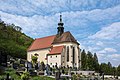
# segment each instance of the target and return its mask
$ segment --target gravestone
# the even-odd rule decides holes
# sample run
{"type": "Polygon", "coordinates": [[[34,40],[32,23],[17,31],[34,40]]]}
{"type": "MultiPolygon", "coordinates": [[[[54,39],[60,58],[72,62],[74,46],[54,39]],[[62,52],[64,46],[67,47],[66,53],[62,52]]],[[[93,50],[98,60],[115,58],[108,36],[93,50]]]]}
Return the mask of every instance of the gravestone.
{"type": "Polygon", "coordinates": [[[55,80],[59,80],[60,78],[60,73],[59,72],[55,72],[55,80]]]}
{"type": "Polygon", "coordinates": [[[104,73],[102,73],[102,80],[104,80],[104,73]]]}
{"type": "Polygon", "coordinates": [[[50,75],[50,67],[47,63],[45,70],[46,70],[46,74],[49,75],[50,75]]]}
{"type": "Polygon", "coordinates": [[[18,69],[19,65],[18,63],[13,63],[12,65],[14,69],[18,69]]]}
{"type": "Polygon", "coordinates": [[[71,69],[69,67],[68,74],[70,77],[71,75],[71,69]]]}
{"type": "Polygon", "coordinates": [[[28,71],[32,69],[32,67],[33,67],[31,62],[26,61],[25,63],[25,67],[26,67],[28,71]]]}
{"type": "Polygon", "coordinates": [[[44,74],[44,76],[47,76],[48,75],[45,69],[44,74]]]}
{"type": "Polygon", "coordinates": [[[20,64],[25,64],[26,61],[22,59],[20,59],[20,64]]]}
{"type": "Polygon", "coordinates": [[[36,76],[37,74],[37,72],[30,72],[30,76],[36,76]]]}
{"type": "Polygon", "coordinates": [[[35,70],[38,70],[38,63],[36,63],[35,66],[35,70]]]}
{"type": "Polygon", "coordinates": [[[58,70],[58,67],[56,62],[55,68],[58,70]]]}

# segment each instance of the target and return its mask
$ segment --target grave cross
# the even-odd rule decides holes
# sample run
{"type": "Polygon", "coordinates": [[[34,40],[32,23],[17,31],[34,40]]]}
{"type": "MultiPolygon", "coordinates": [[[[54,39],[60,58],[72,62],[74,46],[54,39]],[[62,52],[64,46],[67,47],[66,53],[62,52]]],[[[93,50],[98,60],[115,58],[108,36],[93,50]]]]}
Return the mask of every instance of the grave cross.
{"type": "Polygon", "coordinates": [[[29,68],[28,63],[27,61],[26,63],[26,70],[28,71],[29,68]]]}

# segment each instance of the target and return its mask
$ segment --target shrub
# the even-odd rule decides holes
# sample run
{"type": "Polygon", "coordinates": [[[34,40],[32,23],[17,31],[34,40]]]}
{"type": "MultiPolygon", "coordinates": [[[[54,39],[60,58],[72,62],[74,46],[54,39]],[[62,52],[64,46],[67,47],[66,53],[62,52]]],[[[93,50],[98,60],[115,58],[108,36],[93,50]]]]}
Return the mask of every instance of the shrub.
{"type": "Polygon", "coordinates": [[[37,63],[37,61],[38,57],[36,56],[32,56],[32,60],[33,64],[37,63]]]}
{"type": "Polygon", "coordinates": [[[29,74],[26,70],[21,76],[21,79],[24,80],[28,80],[29,78],[29,74]]]}
{"type": "Polygon", "coordinates": [[[24,64],[20,64],[20,67],[24,67],[24,64]]]}
{"type": "Polygon", "coordinates": [[[77,75],[75,74],[72,75],[73,80],[77,80],[77,75]]]}

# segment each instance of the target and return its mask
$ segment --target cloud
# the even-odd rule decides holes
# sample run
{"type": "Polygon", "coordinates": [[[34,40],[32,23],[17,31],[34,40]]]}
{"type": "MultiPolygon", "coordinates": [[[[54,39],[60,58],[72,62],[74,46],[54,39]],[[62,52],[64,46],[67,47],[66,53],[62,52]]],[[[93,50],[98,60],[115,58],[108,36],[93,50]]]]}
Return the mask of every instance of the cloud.
{"type": "MultiPolygon", "coordinates": [[[[99,27],[101,27],[99,26],[103,24],[101,23],[100,25],[99,22],[106,20],[106,23],[108,20],[111,24],[112,20],[120,20],[120,18],[118,18],[120,11],[118,9],[120,8],[119,4],[118,6],[112,8],[108,8],[103,10],[99,9],[95,9],[90,11],[72,11],[68,12],[68,10],[66,13],[66,11],[62,13],[63,15],[63,22],[65,23],[64,27],[65,25],[65,30],[71,31],[76,38],[84,38],[89,36],[87,35],[93,34],[92,30],[94,29],[97,29],[97,27],[95,28],[95,26],[99,24],[98,28],[99,27]],[[104,16],[102,18],[98,17],[100,16],[104,16]],[[114,10],[114,14],[113,12],[114,10]],[[110,15],[111,13],[111,17],[110,15]],[[104,15],[105,14],[107,15],[104,15]],[[76,30],[78,31],[75,31],[76,30]]],[[[32,16],[13,15],[13,14],[6,13],[2,11],[0,11],[1,16],[3,20],[9,23],[13,23],[22,27],[23,28],[23,32],[24,32],[30,36],[35,38],[41,36],[52,34],[55,34],[56,29],[59,18],[59,13],[58,13],[51,15],[39,15],[35,14],[32,16]]],[[[21,2],[22,6],[23,4],[25,5],[26,1],[24,4],[22,1],[21,2]]],[[[41,2],[40,4],[44,4],[44,1],[43,3],[41,2]]],[[[26,6],[25,7],[26,9],[26,6]]],[[[39,11],[38,12],[39,14],[39,11]]]]}
{"type": "Polygon", "coordinates": [[[42,36],[49,35],[51,34],[52,36],[52,30],[53,30],[55,35],[56,31],[55,33],[56,30],[55,29],[57,28],[57,24],[56,20],[59,20],[55,18],[57,17],[58,18],[59,18],[59,14],[57,14],[53,16],[47,16],[35,15],[31,17],[22,16],[14,15],[6,13],[0,11],[0,12],[2,19],[3,20],[8,23],[13,23],[18,26],[22,27],[23,31],[24,32],[28,35],[34,38],[42,36]]]}
{"type": "Polygon", "coordinates": [[[106,54],[117,52],[117,50],[113,48],[104,48],[103,50],[96,52],[99,53],[108,53],[106,54]]]}
{"type": "Polygon", "coordinates": [[[99,31],[95,34],[91,36],[89,36],[89,38],[96,39],[115,39],[120,38],[120,22],[115,22],[117,23],[114,23],[107,27],[104,27],[99,31]]]}
{"type": "Polygon", "coordinates": [[[99,41],[95,44],[99,46],[103,46],[104,45],[102,41],[99,41]]]}
{"type": "MultiPolygon", "coordinates": [[[[111,54],[113,55],[108,55],[108,57],[112,58],[120,58],[120,54],[111,54]]],[[[120,59],[119,59],[119,60],[120,60],[120,59]]]]}
{"type": "Polygon", "coordinates": [[[114,7],[120,4],[120,1],[118,0],[33,0],[35,1],[31,0],[20,0],[22,1],[15,0],[1,0],[0,6],[0,10],[4,12],[10,13],[11,14],[15,14],[27,16],[33,16],[35,14],[40,15],[53,14],[58,12],[62,12],[77,11],[88,11],[96,9],[105,9],[114,7]]]}

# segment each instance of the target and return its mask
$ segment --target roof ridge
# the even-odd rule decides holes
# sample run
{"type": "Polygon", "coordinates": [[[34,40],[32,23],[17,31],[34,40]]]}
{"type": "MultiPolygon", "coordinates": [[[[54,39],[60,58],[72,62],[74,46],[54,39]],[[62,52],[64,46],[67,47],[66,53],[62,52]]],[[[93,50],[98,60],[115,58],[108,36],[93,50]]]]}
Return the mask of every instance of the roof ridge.
{"type": "Polygon", "coordinates": [[[50,35],[52,36],[47,36],[39,38],[37,38],[34,40],[39,39],[46,38],[55,36],[57,35],[50,35]]]}

